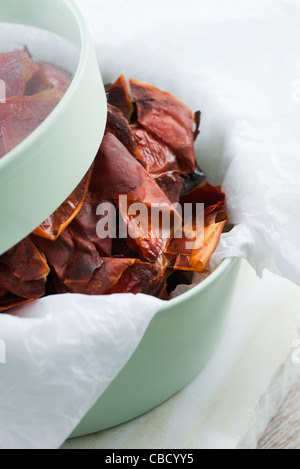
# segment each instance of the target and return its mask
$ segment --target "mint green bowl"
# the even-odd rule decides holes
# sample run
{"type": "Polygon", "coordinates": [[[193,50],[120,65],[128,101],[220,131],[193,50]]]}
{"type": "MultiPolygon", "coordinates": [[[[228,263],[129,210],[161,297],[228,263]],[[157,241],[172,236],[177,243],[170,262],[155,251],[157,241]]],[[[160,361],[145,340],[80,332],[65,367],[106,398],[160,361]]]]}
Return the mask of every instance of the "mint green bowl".
{"type": "MultiPolygon", "coordinates": [[[[49,31],[62,37],[80,49],[80,57],[72,83],[63,99],[46,120],[25,140],[0,161],[0,255],[21,240],[49,216],[66,198],[73,190],[90,166],[96,154],[104,132],[107,112],[106,97],[95,54],[87,28],[78,10],[71,0],[0,0],[0,16],[2,23],[13,23],[24,24],[49,31]]],[[[96,432],[122,423],[143,414],[166,400],[180,390],[202,370],[214,352],[222,336],[230,307],[230,303],[239,269],[239,260],[227,258],[214,273],[201,284],[182,296],[167,303],[151,322],[138,348],[122,371],[82,421],[71,436],[75,437],[96,432]]]]}
{"type": "Polygon", "coordinates": [[[240,265],[239,259],[231,258],[223,261],[216,271],[200,284],[185,294],[167,303],[151,322],[141,342],[132,357],[114,381],[94,406],[83,419],[71,436],[76,437],[97,432],[118,425],[141,415],[157,406],[175,394],[185,386],[205,367],[219,343],[224,331],[240,265]]]}
{"type": "MultiPolygon", "coordinates": [[[[48,31],[60,36],[71,43],[79,49],[79,62],[72,83],[62,100],[50,115],[35,131],[13,150],[0,160],[0,255],[24,238],[49,216],[65,200],[78,184],[92,163],[98,150],[105,128],[107,112],[106,97],[93,45],[86,25],[78,9],[71,0],[0,0],[0,26],[9,23],[26,25],[48,31]]],[[[20,37],[20,44],[25,44],[20,37]]]]}

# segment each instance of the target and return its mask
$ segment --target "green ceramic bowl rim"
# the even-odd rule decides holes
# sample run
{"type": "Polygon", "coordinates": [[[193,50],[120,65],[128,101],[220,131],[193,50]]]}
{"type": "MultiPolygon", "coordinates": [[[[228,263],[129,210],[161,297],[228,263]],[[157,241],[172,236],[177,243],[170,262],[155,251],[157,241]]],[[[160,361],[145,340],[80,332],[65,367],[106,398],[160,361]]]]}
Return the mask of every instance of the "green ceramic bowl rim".
{"type": "Polygon", "coordinates": [[[2,158],[0,160],[0,171],[4,169],[18,159],[25,150],[35,143],[36,136],[39,134],[46,134],[48,125],[52,122],[56,120],[58,115],[62,112],[64,106],[66,106],[73,98],[73,96],[81,82],[90,51],[93,46],[85,20],[76,4],[71,0],[53,0],[53,4],[56,2],[64,5],[69,11],[77,25],[80,37],[80,56],[76,71],[69,87],[62,99],[45,120],[27,137],[19,144],[2,158]]]}
{"type": "Polygon", "coordinates": [[[231,257],[224,259],[221,263],[207,278],[197,285],[188,291],[181,295],[167,302],[161,309],[158,313],[166,313],[174,307],[179,305],[194,296],[198,295],[206,288],[210,285],[216,280],[224,274],[224,273],[230,266],[234,264],[238,261],[238,257],[231,257]]]}

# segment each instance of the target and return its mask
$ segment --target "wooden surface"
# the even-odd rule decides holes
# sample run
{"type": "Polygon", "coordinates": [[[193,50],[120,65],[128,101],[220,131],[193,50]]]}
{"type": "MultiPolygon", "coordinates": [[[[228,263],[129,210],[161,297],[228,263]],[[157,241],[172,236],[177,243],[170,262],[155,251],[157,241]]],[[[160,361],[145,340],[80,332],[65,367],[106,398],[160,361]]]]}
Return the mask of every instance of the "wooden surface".
{"type": "Polygon", "coordinates": [[[300,380],[293,389],[277,415],[272,421],[268,427],[258,446],[258,449],[300,449],[300,380]]]}

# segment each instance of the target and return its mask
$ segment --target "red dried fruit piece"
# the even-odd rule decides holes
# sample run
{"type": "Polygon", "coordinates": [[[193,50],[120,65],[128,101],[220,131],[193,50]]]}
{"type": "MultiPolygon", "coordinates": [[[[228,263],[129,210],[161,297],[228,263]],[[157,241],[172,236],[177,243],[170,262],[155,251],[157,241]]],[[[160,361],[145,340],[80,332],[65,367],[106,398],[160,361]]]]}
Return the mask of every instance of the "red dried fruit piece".
{"type": "MultiPolygon", "coordinates": [[[[28,237],[16,246],[0,257],[0,287],[1,291],[8,292],[8,296],[12,295],[18,297],[17,302],[20,302],[19,298],[26,299],[36,299],[42,297],[45,292],[45,288],[46,280],[50,270],[44,255],[28,237]]],[[[5,307],[7,303],[2,303],[3,298],[0,298],[0,307],[5,307]]]]}
{"type": "Polygon", "coordinates": [[[155,265],[151,264],[143,263],[138,260],[126,269],[119,280],[106,294],[126,293],[137,294],[141,293],[153,296],[160,297],[166,286],[165,279],[159,273],[155,265]]]}
{"type": "Polygon", "coordinates": [[[180,173],[176,171],[172,171],[162,174],[157,177],[155,177],[155,181],[166,195],[172,204],[178,203],[180,198],[180,194],[184,183],[184,179],[180,173]]]}
{"type": "Polygon", "coordinates": [[[107,293],[114,285],[118,283],[125,271],[137,261],[134,259],[127,259],[107,258],[103,259],[103,263],[101,267],[96,270],[93,277],[85,289],[85,293],[89,295],[103,295],[107,293]]]}
{"type": "Polygon", "coordinates": [[[69,225],[78,214],[82,207],[89,188],[92,172],[92,167],[73,192],[59,208],[32,233],[36,235],[55,241],[69,225]]]}
{"type": "Polygon", "coordinates": [[[180,198],[182,198],[193,191],[199,186],[204,183],[206,179],[206,175],[202,169],[197,166],[195,172],[192,174],[187,175],[184,180],[184,182],[180,196],[180,198]]]}
{"type": "MultiPolygon", "coordinates": [[[[19,278],[26,282],[37,280],[46,278],[49,272],[49,268],[44,255],[28,237],[26,238],[0,257],[0,263],[5,265],[14,276],[19,278]]],[[[3,288],[2,284],[0,288],[3,288]]]]}
{"type": "Polygon", "coordinates": [[[30,56],[26,51],[14,50],[13,52],[0,54],[0,79],[5,82],[5,91],[6,99],[15,96],[20,96],[24,95],[26,83],[34,76],[38,69],[38,66],[33,61],[30,56]]]}
{"type": "Polygon", "coordinates": [[[209,261],[219,242],[221,235],[228,220],[228,214],[225,212],[219,212],[217,213],[211,214],[205,217],[205,223],[204,232],[199,235],[196,240],[193,248],[190,254],[186,253],[183,245],[182,252],[179,252],[174,266],[174,270],[180,270],[202,272],[209,261]]]}
{"type": "Polygon", "coordinates": [[[158,202],[165,203],[170,207],[170,202],[163,192],[157,186],[154,180],[140,164],[132,156],[120,141],[112,134],[108,132],[104,137],[98,154],[95,161],[94,174],[91,183],[91,189],[97,184],[97,192],[102,195],[102,200],[118,200],[119,195],[128,195],[128,199],[139,201],[149,206],[153,203],[158,202]]]}
{"type": "MultiPolygon", "coordinates": [[[[71,229],[76,232],[78,236],[92,243],[96,248],[100,256],[109,257],[112,255],[112,243],[113,239],[110,237],[102,238],[97,235],[97,226],[101,219],[101,217],[97,213],[98,204],[109,205],[110,209],[114,208],[113,204],[99,198],[97,192],[95,192],[90,188],[85,199],[81,210],[72,223],[71,229]]],[[[112,226],[114,222],[114,213],[110,212],[110,220],[112,226]]],[[[95,177],[94,173],[91,180],[95,177]]],[[[105,217],[104,213],[103,217],[105,217]]]]}
{"type": "Polygon", "coordinates": [[[175,262],[176,256],[165,253],[164,253],[156,260],[155,265],[156,267],[160,273],[160,275],[165,277],[166,278],[173,274],[172,273],[173,266],[175,262]]]}
{"type": "Polygon", "coordinates": [[[0,313],[3,313],[8,311],[18,306],[34,301],[33,299],[25,299],[19,298],[13,295],[8,294],[6,297],[0,298],[0,313]]]}
{"type": "MultiPolygon", "coordinates": [[[[150,209],[151,205],[156,203],[158,208],[164,203],[163,210],[169,218],[174,218],[172,225],[177,225],[182,222],[177,212],[175,212],[169,200],[155,182],[154,180],[114,135],[110,133],[106,133],[96,159],[94,172],[97,177],[95,179],[99,196],[99,200],[115,200],[118,204],[123,217],[127,225],[134,219],[134,216],[127,216],[127,208],[136,202],[144,203],[145,208],[150,209]],[[127,199],[128,205],[120,204],[119,195],[126,195],[127,199]]],[[[142,259],[153,261],[162,253],[170,238],[165,239],[158,233],[151,233],[143,239],[139,236],[135,239],[129,239],[129,245],[134,251],[138,252],[142,259]]],[[[151,222],[151,218],[148,211],[145,217],[145,221],[144,232],[147,232],[147,228],[151,222]]],[[[95,184],[91,181],[91,190],[95,184]]]]}
{"type": "Polygon", "coordinates": [[[10,151],[20,143],[41,124],[57,105],[63,96],[62,93],[57,90],[53,90],[49,91],[44,91],[33,96],[27,97],[26,96],[10,98],[5,103],[0,105],[0,116],[1,128],[0,132],[2,135],[4,145],[6,152],[10,151]]]}
{"type": "Polygon", "coordinates": [[[131,293],[135,294],[142,293],[155,296],[159,296],[165,286],[165,280],[160,274],[155,265],[142,262],[136,259],[121,259],[112,258],[108,259],[103,259],[103,265],[96,271],[92,280],[85,291],[86,294],[93,295],[99,295],[121,293],[131,293]]]}
{"type": "Polygon", "coordinates": [[[177,203],[184,183],[184,180],[182,176],[175,152],[157,138],[140,126],[134,125],[132,128],[132,132],[138,143],[139,150],[142,158],[141,161],[147,172],[153,176],[159,186],[167,196],[172,203],[177,203]]]}
{"type": "Polygon", "coordinates": [[[194,147],[193,113],[189,107],[179,99],[148,84],[139,82],[135,80],[130,80],[130,86],[137,106],[138,118],[138,122],[148,131],[157,137],[174,150],[180,162],[181,170],[191,173],[195,171],[196,165],[194,147]]]}
{"type": "Polygon", "coordinates": [[[107,119],[106,132],[112,133],[127,149],[134,157],[140,160],[142,159],[136,140],[132,132],[129,124],[119,109],[109,104],[108,105],[107,119]]]}
{"type": "MultiPolygon", "coordinates": [[[[195,243],[197,239],[197,228],[195,223],[192,223],[195,219],[185,224],[184,230],[182,226],[182,232],[180,233],[181,237],[174,237],[171,241],[165,253],[169,256],[175,256],[179,254],[186,254],[190,255],[192,252],[195,243]]],[[[198,225],[198,237],[199,241],[201,236],[203,240],[204,228],[198,225]]]]}
{"type": "Polygon", "coordinates": [[[136,259],[137,257],[137,253],[129,248],[128,243],[127,245],[127,240],[123,238],[114,238],[112,242],[112,257],[121,258],[136,259]]]}
{"type": "Polygon", "coordinates": [[[129,91],[124,75],[121,75],[115,83],[106,85],[107,99],[109,104],[119,109],[127,120],[130,121],[132,115],[134,110],[133,104],[130,95],[129,91]]]}
{"type": "Polygon", "coordinates": [[[133,203],[128,202],[128,206],[120,205],[120,212],[126,225],[128,228],[128,235],[127,242],[130,249],[136,251],[141,258],[150,262],[154,262],[161,253],[163,253],[169,244],[171,235],[169,234],[165,236],[161,234],[159,222],[155,222],[155,226],[151,227],[151,219],[152,215],[150,211],[150,208],[146,207],[145,215],[142,213],[138,213],[138,218],[130,213],[130,209],[133,203]]]}
{"type": "Polygon", "coordinates": [[[37,118],[43,121],[55,107],[64,95],[58,90],[46,90],[31,96],[18,96],[7,99],[6,102],[1,104],[0,109],[0,122],[2,123],[9,118],[19,118],[28,119],[37,118]]]}
{"type": "Polygon", "coordinates": [[[47,89],[51,89],[55,88],[63,92],[66,92],[70,85],[72,81],[72,75],[66,70],[54,64],[47,62],[39,62],[36,64],[38,69],[36,73],[26,85],[25,95],[30,96],[47,89]]]}
{"type": "Polygon", "coordinates": [[[33,237],[34,241],[45,254],[49,263],[54,271],[53,282],[58,293],[72,292],[77,293],[83,293],[93,276],[95,271],[102,265],[102,260],[95,246],[88,240],[84,239],[69,227],[68,227],[55,242],[49,240],[44,238],[33,237]]]}
{"type": "Polygon", "coordinates": [[[148,172],[153,175],[160,175],[167,172],[180,170],[175,152],[149,132],[139,126],[134,125],[132,128],[132,133],[136,138],[142,159],[142,162],[148,172]]]}
{"type": "Polygon", "coordinates": [[[200,111],[196,111],[198,112],[195,112],[193,119],[196,126],[196,128],[194,132],[194,139],[196,142],[196,140],[200,133],[201,116],[201,112],[200,111]]]}
{"type": "Polygon", "coordinates": [[[184,208],[184,204],[190,204],[203,203],[205,208],[205,215],[218,211],[222,210],[224,208],[226,201],[226,195],[222,192],[222,188],[218,186],[213,186],[206,182],[205,185],[200,185],[190,192],[182,197],[179,201],[184,208]]]}

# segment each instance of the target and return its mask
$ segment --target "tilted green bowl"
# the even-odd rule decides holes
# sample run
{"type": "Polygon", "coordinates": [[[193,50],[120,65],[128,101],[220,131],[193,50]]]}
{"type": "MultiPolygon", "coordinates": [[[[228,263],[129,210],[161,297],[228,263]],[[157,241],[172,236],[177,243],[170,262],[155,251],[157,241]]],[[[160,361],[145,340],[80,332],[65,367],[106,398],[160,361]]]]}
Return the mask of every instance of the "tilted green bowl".
{"type": "Polygon", "coordinates": [[[78,9],[71,0],[0,0],[0,17],[2,23],[14,23],[30,25],[59,35],[72,43],[80,49],[80,59],[73,81],[62,100],[50,115],[35,131],[13,150],[0,160],[0,255],[20,241],[44,221],[71,193],[83,177],[94,160],[104,132],[107,115],[106,97],[93,45],[86,25],[78,9]]]}
{"type": "MultiPolygon", "coordinates": [[[[106,98],[97,62],[87,28],[78,10],[70,0],[1,0],[0,5],[1,22],[26,24],[47,30],[60,35],[81,49],[79,64],[71,85],[64,98],[46,120],[23,142],[0,161],[0,255],[22,239],[50,215],[69,195],[88,169],[96,154],[104,131],[106,120],[106,98]]],[[[220,341],[230,306],[230,302],[239,268],[239,260],[227,258],[216,271],[201,284],[182,296],[167,303],[151,322],[139,346],[125,367],[73,433],[73,437],[98,431],[127,421],[153,408],[173,395],[187,384],[206,364],[220,341]]]]}

